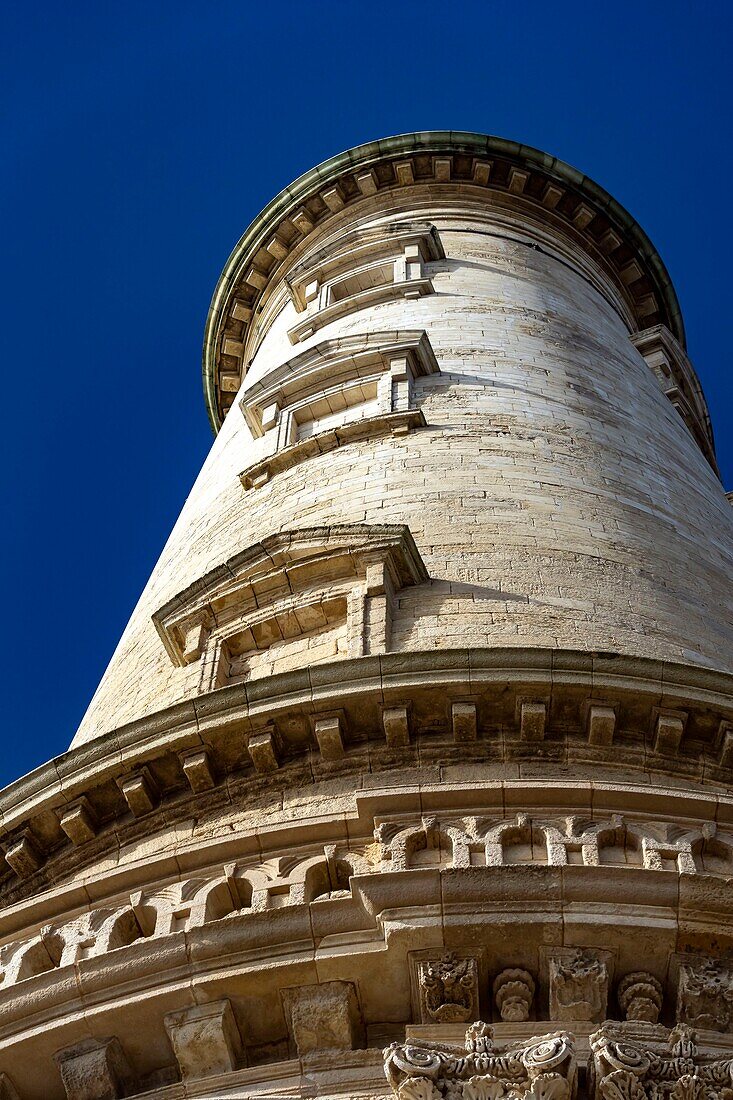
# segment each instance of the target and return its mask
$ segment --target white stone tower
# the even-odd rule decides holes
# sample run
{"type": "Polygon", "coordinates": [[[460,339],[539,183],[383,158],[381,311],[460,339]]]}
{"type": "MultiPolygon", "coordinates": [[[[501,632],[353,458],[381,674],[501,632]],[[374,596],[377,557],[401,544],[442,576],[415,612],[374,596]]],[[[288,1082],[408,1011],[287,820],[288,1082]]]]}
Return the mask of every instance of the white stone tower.
{"type": "Polygon", "coordinates": [[[706,401],[687,355],[680,309],[663,263],[641,229],[600,187],[563,163],[526,146],[469,133],[433,132],[383,140],[345,152],[301,177],[268,205],[235,248],[215,293],[205,337],[204,386],[216,440],[69,751],[2,792],[0,1100],[219,1097],[445,1100],[650,1100],[731,1100],[733,1076],[733,511],[718,478],[706,401]]]}

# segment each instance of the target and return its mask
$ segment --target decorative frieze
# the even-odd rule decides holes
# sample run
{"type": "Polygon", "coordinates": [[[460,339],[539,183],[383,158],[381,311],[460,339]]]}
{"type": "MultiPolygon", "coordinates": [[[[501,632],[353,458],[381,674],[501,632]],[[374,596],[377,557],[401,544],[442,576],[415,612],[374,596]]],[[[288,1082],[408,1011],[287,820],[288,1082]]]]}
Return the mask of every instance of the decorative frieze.
{"type": "Polygon", "coordinates": [[[476,1017],[478,1010],[478,966],[476,957],[459,955],[453,952],[448,952],[438,958],[422,960],[418,965],[418,974],[421,1018],[423,1023],[464,1023],[476,1017]]]}
{"type": "Polygon", "coordinates": [[[696,1033],[683,1024],[671,1030],[649,1023],[616,1023],[608,1021],[590,1037],[592,1056],[590,1100],[730,1100],[733,1063],[732,1058],[699,1051],[696,1033]]]}
{"type": "Polygon", "coordinates": [[[619,983],[617,990],[617,998],[619,1006],[627,1021],[640,1021],[657,1024],[662,1006],[663,998],[663,987],[657,978],[647,972],[640,971],[627,974],[619,983]]]}
{"type": "Polygon", "coordinates": [[[578,949],[571,952],[552,956],[549,961],[550,1019],[564,1022],[577,1021],[588,1022],[601,1022],[606,1016],[609,979],[606,963],[596,954],[578,949]]]}
{"type": "Polygon", "coordinates": [[[529,972],[520,968],[507,968],[495,977],[493,984],[493,991],[495,1004],[502,1021],[514,1023],[527,1021],[530,1017],[535,990],[535,981],[529,972]]]}
{"type": "Polygon", "coordinates": [[[724,1032],[733,1031],[733,971],[713,960],[700,960],[680,966],[677,1003],[677,1017],[680,1022],[695,1027],[724,1032]]]}
{"type": "Polygon", "coordinates": [[[479,1021],[467,1030],[464,1048],[417,1040],[403,1044],[393,1044],[384,1051],[385,1073],[395,1096],[400,1100],[529,1100],[569,1100],[576,1092],[576,1063],[573,1037],[569,1033],[561,1032],[540,1036],[510,1048],[496,1047],[493,1041],[493,1029],[479,1021]]]}

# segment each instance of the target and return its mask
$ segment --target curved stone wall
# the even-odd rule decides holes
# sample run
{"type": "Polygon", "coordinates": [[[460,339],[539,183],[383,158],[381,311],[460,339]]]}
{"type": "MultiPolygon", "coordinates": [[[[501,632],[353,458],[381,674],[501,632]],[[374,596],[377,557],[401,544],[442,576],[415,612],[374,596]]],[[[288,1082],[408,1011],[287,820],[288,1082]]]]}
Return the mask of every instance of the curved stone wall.
{"type": "Polygon", "coordinates": [[[239,243],[216,292],[206,334],[205,391],[219,434],[71,748],[0,794],[0,1100],[222,1099],[256,1100],[730,1100],[733,1096],[733,512],[718,479],[706,402],[686,353],[677,300],[659,259],[637,225],[599,187],[542,153],[475,135],[411,135],[351,151],[297,181],[271,204],[239,243]]]}
{"type": "Polygon", "coordinates": [[[494,208],[471,189],[445,187],[433,196],[418,187],[402,190],[387,212],[376,198],[357,203],[328,234],[315,234],[265,288],[260,322],[251,324],[249,372],[74,743],[222,683],[346,656],[345,628],[299,644],[250,643],[261,657],[244,659],[221,680],[203,679],[197,661],[175,668],[150,621],[162,607],[236,554],[279,532],[341,524],[408,524],[430,578],[396,594],[387,647],[396,652],[457,645],[539,645],[636,654],[731,669],[733,606],[730,584],[733,517],[720,483],[630,336],[629,310],[598,264],[534,212],[494,208]],[[319,323],[334,305],[306,312],[306,322],[321,326],[292,344],[292,330],[303,323],[287,288],[332,262],[344,283],[351,265],[393,260],[389,239],[427,228],[439,239],[441,256],[419,262],[430,292],[384,297],[319,323]],[[435,368],[412,379],[406,405],[378,424],[376,385],[356,387],[346,368],[370,347],[391,346],[402,331],[428,342],[435,368]],[[309,355],[342,365],[313,384],[334,392],[321,402],[328,412],[304,423],[309,434],[292,444],[277,426],[261,431],[262,408],[247,400],[277,400],[309,355]],[[344,390],[363,398],[357,405],[343,405],[338,382],[345,377],[344,390]],[[395,423],[410,414],[420,423],[395,423]]]}

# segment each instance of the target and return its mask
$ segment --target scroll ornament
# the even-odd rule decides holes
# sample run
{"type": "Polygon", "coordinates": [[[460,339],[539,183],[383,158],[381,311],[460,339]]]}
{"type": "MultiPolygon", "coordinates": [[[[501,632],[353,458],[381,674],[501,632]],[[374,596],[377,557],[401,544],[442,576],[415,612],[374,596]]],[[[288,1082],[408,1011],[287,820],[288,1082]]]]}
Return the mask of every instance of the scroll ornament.
{"type": "Polygon", "coordinates": [[[386,1076],[397,1100],[572,1100],[575,1094],[576,1076],[575,1050],[572,1036],[562,1031],[532,1038],[528,1041],[501,1048],[494,1047],[492,1028],[479,1020],[466,1031],[465,1048],[444,1046],[436,1043],[418,1040],[403,1044],[393,1044],[384,1051],[386,1076]]]}
{"type": "Polygon", "coordinates": [[[608,1021],[589,1038],[593,1056],[591,1097],[595,1100],[733,1100],[733,1060],[699,1053],[695,1032],[683,1023],[671,1030],[651,1023],[636,1023],[631,1031],[628,1025],[608,1021]]]}

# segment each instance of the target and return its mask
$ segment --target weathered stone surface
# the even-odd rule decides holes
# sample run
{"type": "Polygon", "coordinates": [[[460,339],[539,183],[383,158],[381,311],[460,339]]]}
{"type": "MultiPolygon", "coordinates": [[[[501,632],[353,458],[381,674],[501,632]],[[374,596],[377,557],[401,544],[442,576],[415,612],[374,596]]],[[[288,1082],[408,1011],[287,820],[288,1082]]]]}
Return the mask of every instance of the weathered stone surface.
{"type": "Polygon", "coordinates": [[[696,963],[680,966],[677,1006],[677,1017],[680,1022],[691,1026],[725,1032],[733,1029],[733,973],[728,967],[713,960],[701,960],[696,963]]]}
{"type": "Polygon", "coordinates": [[[105,1040],[89,1039],[56,1054],[55,1058],[68,1100],[112,1100],[129,1095],[134,1090],[135,1082],[130,1066],[118,1039],[112,1038],[105,1040]]]}
{"type": "Polygon", "coordinates": [[[165,1024],[183,1081],[197,1080],[236,1069],[242,1060],[242,1047],[241,1038],[229,1000],[224,1000],[194,1006],[182,1011],[168,1014],[165,1018],[165,1024]]]}
{"type": "Polygon", "coordinates": [[[478,1002],[478,971],[477,960],[470,956],[458,956],[451,951],[435,959],[430,959],[419,962],[420,1007],[424,1023],[465,1023],[477,1016],[478,1002]]]}
{"type": "Polygon", "coordinates": [[[559,1021],[583,1021],[600,1022],[605,1018],[608,995],[608,972],[605,962],[589,951],[576,951],[552,957],[549,963],[550,993],[550,1018],[559,1021]]]}
{"type": "Polygon", "coordinates": [[[492,1027],[478,1021],[467,1030],[464,1048],[427,1041],[417,1041],[405,1045],[394,1043],[384,1050],[386,1076],[398,1100],[485,1100],[505,1096],[514,1100],[568,1100],[574,1094],[576,1082],[576,1061],[573,1035],[562,1032],[534,1037],[526,1043],[507,1048],[494,1044],[492,1027]]]}
{"type": "Polygon", "coordinates": [[[520,968],[507,968],[495,977],[493,984],[493,991],[496,1007],[503,1021],[510,1022],[522,1022],[529,1019],[536,988],[535,981],[529,972],[520,968]]]}
{"type": "Polygon", "coordinates": [[[355,989],[351,982],[333,981],[284,991],[284,1003],[291,1036],[298,1055],[302,1057],[331,1051],[350,1050],[363,1044],[363,1025],[355,989]]]}

